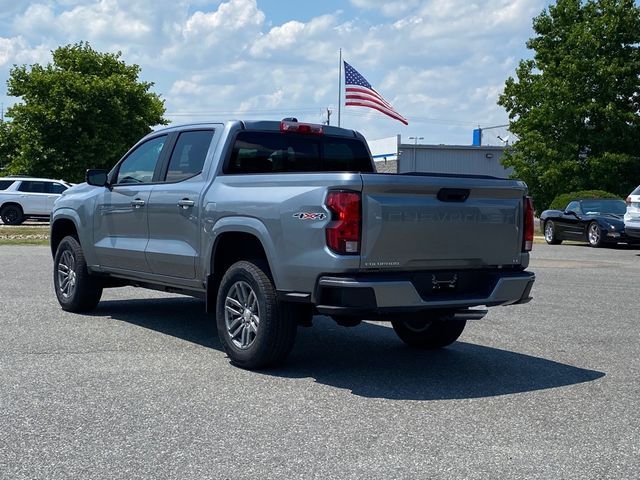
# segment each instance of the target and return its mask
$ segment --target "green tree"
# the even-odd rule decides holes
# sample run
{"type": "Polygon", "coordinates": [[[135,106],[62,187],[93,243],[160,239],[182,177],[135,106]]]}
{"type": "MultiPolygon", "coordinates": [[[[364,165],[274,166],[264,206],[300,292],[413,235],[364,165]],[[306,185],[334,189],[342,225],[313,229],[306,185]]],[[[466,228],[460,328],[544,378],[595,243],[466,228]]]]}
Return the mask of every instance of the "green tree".
{"type": "Polygon", "coordinates": [[[17,145],[11,130],[11,124],[8,122],[0,121],[0,176],[4,176],[8,171],[10,160],[15,154],[17,150],[17,145]]]}
{"type": "Polygon", "coordinates": [[[81,181],[87,168],[109,168],[141,137],[151,131],[151,126],[168,123],[164,118],[164,103],[158,95],[149,91],[153,83],[139,81],[140,67],[136,65],[127,65],[120,59],[121,53],[97,53],[86,41],[61,47],[52,52],[53,61],[47,65],[15,66],[11,69],[8,83],[8,95],[21,97],[22,101],[9,108],[6,115],[12,119],[4,137],[9,136],[9,172],[65,179],[69,181],[81,181]]]}
{"type": "Polygon", "coordinates": [[[557,194],[577,190],[602,189],[626,196],[640,181],[640,10],[632,0],[558,0],[533,20],[534,37],[527,42],[527,47],[534,52],[533,59],[522,60],[516,70],[517,79],[510,77],[498,102],[507,110],[510,120],[510,130],[520,138],[505,156],[503,164],[514,167],[515,176],[527,181],[538,209],[546,208],[557,194]]]}

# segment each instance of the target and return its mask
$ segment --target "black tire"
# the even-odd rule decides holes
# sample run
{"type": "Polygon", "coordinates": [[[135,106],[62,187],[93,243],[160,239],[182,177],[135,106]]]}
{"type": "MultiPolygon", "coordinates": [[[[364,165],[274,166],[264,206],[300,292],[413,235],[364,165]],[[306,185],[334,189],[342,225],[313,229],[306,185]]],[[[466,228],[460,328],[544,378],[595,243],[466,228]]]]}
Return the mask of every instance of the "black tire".
{"type": "Polygon", "coordinates": [[[602,231],[599,225],[595,222],[591,222],[587,228],[587,241],[591,247],[597,248],[602,246],[603,244],[602,231]]]}
{"type": "Polygon", "coordinates": [[[401,340],[411,347],[423,349],[439,349],[447,346],[455,342],[463,332],[466,324],[466,320],[423,320],[414,319],[410,320],[404,320],[392,321],[393,329],[401,340]]]}
{"type": "Polygon", "coordinates": [[[557,238],[557,234],[555,229],[555,225],[552,220],[547,220],[544,224],[543,232],[545,240],[548,244],[553,245],[558,245],[563,242],[557,238]]]}
{"type": "Polygon", "coordinates": [[[63,310],[73,312],[86,312],[95,309],[100,300],[103,289],[101,281],[89,274],[85,258],[81,246],[76,238],[72,236],[65,236],[58,246],[54,260],[54,287],[57,298],[63,310]]]}
{"type": "Polygon", "coordinates": [[[11,204],[13,205],[7,205],[3,207],[0,213],[0,217],[5,225],[19,225],[23,223],[25,219],[24,214],[22,208],[18,205],[11,204]]]}
{"type": "Polygon", "coordinates": [[[297,329],[296,309],[291,305],[278,302],[273,282],[267,274],[268,268],[260,261],[241,261],[232,265],[223,276],[217,296],[216,321],[219,338],[224,349],[233,364],[246,369],[257,369],[276,365],[284,361],[293,347],[297,329]]]}

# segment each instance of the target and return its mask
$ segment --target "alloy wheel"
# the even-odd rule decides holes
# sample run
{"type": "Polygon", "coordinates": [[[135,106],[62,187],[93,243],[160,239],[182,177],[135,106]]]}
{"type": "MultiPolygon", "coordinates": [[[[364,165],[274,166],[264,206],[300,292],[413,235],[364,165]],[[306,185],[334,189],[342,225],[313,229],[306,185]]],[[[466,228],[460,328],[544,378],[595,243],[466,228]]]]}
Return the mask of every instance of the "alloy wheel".
{"type": "Polygon", "coordinates": [[[601,234],[600,229],[597,224],[593,223],[589,226],[588,235],[588,240],[591,245],[597,245],[600,241],[601,234]]]}
{"type": "Polygon", "coordinates": [[[549,221],[545,225],[545,240],[548,242],[552,242],[554,238],[554,228],[553,223],[549,221]]]}
{"type": "Polygon", "coordinates": [[[247,349],[252,345],[256,338],[258,331],[260,320],[260,313],[258,299],[252,287],[246,281],[237,281],[232,285],[227,294],[225,301],[225,323],[228,334],[234,345],[241,349],[247,349]]]}
{"type": "Polygon", "coordinates": [[[65,250],[62,254],[58,263],[57,271],[58,279],[58,286],[60,293],[65,299],[72,297],[75,291],[77,277],[75,269],[76,263],[73,254],[70,250],[65,250]]]}

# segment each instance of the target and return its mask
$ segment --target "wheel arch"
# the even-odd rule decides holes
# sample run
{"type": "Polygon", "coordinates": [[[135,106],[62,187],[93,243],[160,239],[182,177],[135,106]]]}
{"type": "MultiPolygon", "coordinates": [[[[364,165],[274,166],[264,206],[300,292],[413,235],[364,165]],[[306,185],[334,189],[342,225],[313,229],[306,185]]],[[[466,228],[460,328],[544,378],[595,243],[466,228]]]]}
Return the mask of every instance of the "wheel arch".
{"type": "Polygon", "coordinates": [[[216,258],[222,252],[221,248],[230,248],[231,238],[239,242],[234,250],[236,257],[241,256],[240,246],[245,246],[249,249],[242,259],[247,260],[253,258],[258,258],[267,262],[273,280],[277,282],[278,273],[274,267],[275,263],[275,248],[266,226],[258,219],[247,217],[225,217],[217,222],[212,229],[212,234],[209,238],[209,256],[206,267],[208,274],[215,274],[216,258]],[[251,257],[252,254],[259,254],[259,257],[251,257]]]}
{"type": "Polygon", "coordinates": [[[273,278],[273,276],[266,251],[262,243],[258,237],[251,233],[239,231],[229,231],[221,234],[216,238],[210,260],[209,273],[221,278],[230,266],[238,261],[245,260],[262,260],[267,264],[269,272],[264,272],[273,278]]]}
{"type": "Polygon", "coordinates": [[[24,216],[24,213],[25,215],[23,206],[18,202],[13,200],[10,200],[6,201],[0,205],[0,212],[5,208],[9,206],[15,206],[19,208],[22,212],[24,216]]]}
{"type": "Polygon", "coordinates": [[[63,212],[57,212],[51,223],[50,230],[50,246],[52,254],[54,258],[59,244],[64,237],[70,235],[75,237],[82,247],[83,243],[81,237],[80,239],[79,219],[73,210],[65,211],[63,212]]]}
{"type": "Polygon", "coordinates": [[[242,218],[240,222],[235,222],[230,219],[223,219],[214,227],[212,239],[209,250],[209,256],[206,267],[207,276],[207,301],[211,300],[213,307],[219,284],[223,275],[232,264],[242,260],[261,260],[267,266],[267,274],[277,287],[278,283],[278,274],[275,268],[274,248],[265,226],[259,220],[242,218]]]}

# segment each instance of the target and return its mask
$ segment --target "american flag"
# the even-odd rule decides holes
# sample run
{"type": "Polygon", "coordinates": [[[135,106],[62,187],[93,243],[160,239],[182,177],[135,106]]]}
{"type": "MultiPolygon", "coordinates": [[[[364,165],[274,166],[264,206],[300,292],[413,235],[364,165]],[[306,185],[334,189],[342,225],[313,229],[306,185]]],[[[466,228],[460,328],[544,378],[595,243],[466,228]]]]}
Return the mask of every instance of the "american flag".
{"type": "Polygon", "coordinates": [[[344,60],[345,76],[345,90],[346,88],[345,103],[346,106],[359,106],[371,108],[379,111],[401,122],[408,126],[408,121],[403,117],[377,92],[372,87],[366,79],[348,63],[344,60]]]}

